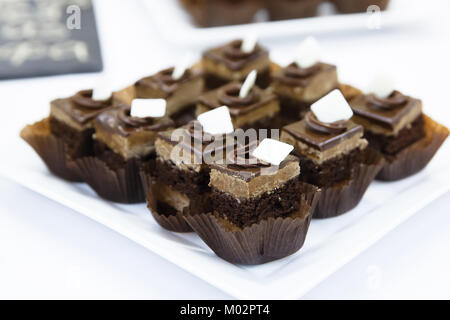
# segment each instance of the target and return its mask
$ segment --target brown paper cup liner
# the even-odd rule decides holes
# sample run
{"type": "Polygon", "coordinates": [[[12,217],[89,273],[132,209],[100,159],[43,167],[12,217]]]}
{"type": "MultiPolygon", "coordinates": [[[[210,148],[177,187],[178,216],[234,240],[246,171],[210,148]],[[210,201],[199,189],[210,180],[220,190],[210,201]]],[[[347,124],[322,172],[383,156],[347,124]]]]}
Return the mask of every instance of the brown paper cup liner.
{"type": "Polygon", "coordinates": [[[156,189],[156,184],[150,180],[150,184],[148,185],[147,198],[147,205],[153,216],[159,225],[165,229],[170,231],[182,233],[193,232],[192,228],[188,224],[184,218],[182,212],[177,212],[177,214],[168,216],[158,212],[158,193],[156,189]]]}
{"type": "Polygon", "coordinates": [[[313,218],[316,219],[332,218],[344,214],[357,206],[361,200],[369,186],[383,166],[384,160],[380,154],[372,150],[367,150],[365,157],[365,161],[354,168],[351,179],[340,183],[334,186],[325,188],[321,188],[322,194],[315,210],[313,218]]]}
{"type": "Polygon", "coordinates": [[[145,195],[140,176],[140,166],[139,161],[134,159],[127,161],[125,167],[113,171],[102,161],[95,157],[83,157],[73,161],[69,165],[99,196],[107,200],[120,203],[140,203],[145,201],[145,195]]]}
{"type": "Polygon", "coordinates": [[[20,134],[21,138],[25,140],[36,152],[44,162],[50,171],[55,175],[68,181],[79,182],[83,180],[72,169],[68,167],[68,163],[69,159],[66,153],[66,148],[63,140],[51,134],[50,129],[49,119],[45,117],[45,119],[23,128],[20,134]]]}
{"type": "Polygon", "coordinates": [[[449,134],[449,130],[426,115],[423,115],[425,123],[425,137],[400,152],[394,156],[385,156],[386,162],[382,169],[376,177],[377,180],[388,181],[394,181],[406,178],[424,169],[434,156],[438,150],[447,138],[449,134]]]}
{"type": "Polygon", "coordinates": [[[216,255],[231,263],[251,265],[260,264],[283,258],[296,252],[303,246],[310,223],[313,210],[316,205],[320,195],[319,189],[311,185],[303,184],[301,188],[304,195],[299,211],[289,217],[281,218],[271,218],[252,225],[243,229],[236,227],[223,219],[212,213],[190,216],[185,216],[185,219],[192,228],[209,247],[214,251],[216,255]]]}
{"type": "Polygon", "coordinates": [[[154,180],[150,173],[147,172],[141,168],[140,172],[140,176],[142,185],[144,192],[144,194],[147,194],[148,192],[149,187],[151,186],[154,180]]]}

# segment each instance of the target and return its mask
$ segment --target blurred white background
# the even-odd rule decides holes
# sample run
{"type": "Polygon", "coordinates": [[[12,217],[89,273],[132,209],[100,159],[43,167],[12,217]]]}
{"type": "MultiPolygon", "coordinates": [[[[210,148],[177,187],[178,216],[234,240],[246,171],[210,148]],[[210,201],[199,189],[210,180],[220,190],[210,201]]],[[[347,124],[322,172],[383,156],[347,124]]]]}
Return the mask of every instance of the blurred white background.
{"type": "MultiPolygon", "coordinates": [[[[68,209],[7,180],[0,178],[0,298],[197,298],[209,299],[230,298],[222,292],[108,229],[68,209]]],[[[450,72],[450,22],[447,16],[450,11],[450,2],[445,0],[420,1],[422,7],[413,8],[428,13],[425,18],[401,27],[315,34],[321,43],[323,50],[323,60],[337,64],[340,80],[363,88],[375,73],[381,71],[392,75],[401,91],[422,99],[427,113],[449,127],[448,76],[450,72]]],[[[188,51],[199,53],[211,44],[180,46],[166,41],[159,33],[142,1],[98,0],[96,4],[97,19],[101,40],[105,70],[104,74],[86,74],[7,81],[0,81],[0,93],[3,115],[1,127],[0,143],[17,136],[22,126],[42,118],[48,113],[48,102],[57,97],[68,96],[81,89],[92,87],[106,76],[119,88],[174,63],[188,51]]],[[[447,194],[412,218],[310,292],[305,298],[450,298],[450,254],[448,248],[450,241],[448,208],[450,204],[450,194],[447,194]]],[[[288,63],[302,36],[279,39],[264,39],[262,43],[271,49],[273,59],[281,64],[288,63]]],[[[3,148],[2,157],[15,157],[3,148]]]]}

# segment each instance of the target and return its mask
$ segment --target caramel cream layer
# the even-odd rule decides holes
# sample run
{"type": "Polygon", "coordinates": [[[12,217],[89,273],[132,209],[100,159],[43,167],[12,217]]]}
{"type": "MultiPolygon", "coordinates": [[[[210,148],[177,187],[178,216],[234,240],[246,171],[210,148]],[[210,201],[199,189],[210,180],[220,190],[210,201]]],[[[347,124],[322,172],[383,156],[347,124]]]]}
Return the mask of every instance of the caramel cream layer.
{"type": "Polygon", "coordinates": [[[342,155],[347,154],[353,150],[357,148],[362,149],[366,148],[368,144],[367,140],[362,138],[363,134],[362,132],[353,136],[352,137],[341,142],[330,148],[321,151],[310,146],[300,141],[287,132],[283,130],[281,134],[281,141],[293,145],[296,151],[312,160],[317,164],[321,164],[326,161],[342,155]]]}
{"type": "Polygon", "coordinates": [[[303,102],[312,103],[316,101],[325,95],[332,90],[339,86],[336,68],[325,68],[313,76],[309,81],[308,85],[304,87],[298,86],[290,86],[279,81],[274,81],[271,85],[275,94],[282,96],[286,96],[303,102]]]}
{"type": "Polygon", "coordinates": [[[222,170],[212,169],[210,175],[210,186],[222,192],[229,194],[238,199],[247,199],[257,197],[267,192],[269,192],[280,187],[290,180],[297,177],[300,173],[300,168],[297,161],[291,161],[271,175],[259,175],[254,177],[247,182],[238,176],[231,175],[222,170]]]}

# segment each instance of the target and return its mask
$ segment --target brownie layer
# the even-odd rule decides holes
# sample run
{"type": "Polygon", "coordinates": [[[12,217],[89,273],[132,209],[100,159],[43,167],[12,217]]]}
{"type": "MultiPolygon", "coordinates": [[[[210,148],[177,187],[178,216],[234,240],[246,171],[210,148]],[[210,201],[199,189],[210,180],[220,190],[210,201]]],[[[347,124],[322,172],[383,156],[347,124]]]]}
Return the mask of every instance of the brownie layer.
{"type": "Polygon", "coordinates": [[[188,196],[181,192],[175,190],[170,187],[159,182],[158,181],[152,189],[155,194],[157,203],[156,204],[156,212],[167,217],[180,214],[185,215],[192,215],[206,213],[212,210],[210,199],[208,193],[194,196],[188,196]]]}
{"type": "MultiPolygon", "coordinates": [[[[94,151],[94,155],[100,160],[107,164],[110,169],[114,171],[125,167],[127,162],[122,156],[116,153],[112,150],[105,144],[95,139],[93,147],[94,151]]],[[[156,158],[156,154],[152,153],[144,158],[139,159],[139,162],[146,165],[150,172],[150,169],[155,167],[154,163],[156,158]]]]}
{"type": "Polygon", "coordinates": [[[369,145],[376,150],[388,155],[394,155],[396,154],[406,147],[419,140],[425,137],[424,122],[423,115],[420,115],[411,125],[403,129],[395,136],[388,136],[381,134],[375,134],[369,131],[366,131],[364,137],[369,141],[369,145]]]}
{"type": "Polygon", "coordinates": [[[226,193],[213,189],[211,195],[211,203],[215,211],[222,217],[226,219],[235,225],[241,228],[248,226],[270,217],[284,217],[299,209],[300,203],[299,180],[294,178],[285,183],[282,187],[265,193],[258,197],[240,200],[226,193]]]}
{"type": "Polygon", "coordinates": [[[326,187],[331,186],[339,182],[347,180],[351,178],[352,169],[362,161],[364,153],[364,150],[357,148],[347,154],[342,155],[324,162],[319,165],[310,159],[299,154],[295,154],[299,157],[301,170],[299,177],[301,181],[321,187],[326,187]]]}
{"type": "MultiPolygon", "coordinates": [[[[206,91],[213,90],[223,86],[234,80],[232,80],[220,77],[214,74],[209,73],[205,73],[204,78],[205,76],[205,83],[206,91]]],[[[271,77],[270,68],[267,68],[266,70],[259,72],[257,77],[256,84],[259,88],[265,89],[270,85],[271,81],[271,77]]],[[[240,80],[245,80],[243,79],[237,79],[240,80]]]]}
{"type": "Polygon", "coordinates": [[[176,165],[169,161],[164,161],[160,159],[156,159],[155,178],[160,182],[170,186],[186,195],[195,197],[208,191],[209,189],[208,182],[209,184],[209,173],[206,169],[199,172],[187,169],[179,169],[176,165]]]}
{"type": "Polygon", "coordinates": [[[289,119],[290,123],[301,120],[306,112],[310,110],[310,103],[300,101],[287,96],[282,95],[278,95],[280,103],[281,110],[280,111],[280,115],[285,119],[289,119]]]}
{"type": "Polygon", "coordinates": [[[50,117],[50,130],[53,135],[61,139],[65,142],[69,156],[73,158],[77,158],[83,156],[91,155],[93,150],[93,141],[92,136],[95,130],[91,128],[80,131],[77,130],[60,121],[53,117],[50,117]]]}

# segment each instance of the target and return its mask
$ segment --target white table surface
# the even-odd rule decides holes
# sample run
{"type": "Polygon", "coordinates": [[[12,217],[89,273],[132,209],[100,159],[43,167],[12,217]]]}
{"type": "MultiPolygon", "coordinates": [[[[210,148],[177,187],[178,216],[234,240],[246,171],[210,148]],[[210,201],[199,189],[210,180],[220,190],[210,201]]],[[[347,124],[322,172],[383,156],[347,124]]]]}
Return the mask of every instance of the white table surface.
{"type": "MultiPolygon", "coordinates": [[[[231,297],[109,229],[77,213],[7,180],[0,177],[0,298],[124,298],[147,299],[226,299],[231,297]]],[[[448,248],[450,237],[449,193],[424,209],[315,288],[303,298],[309,299],[422,298],[450,298],[450,252],[448,248]]],[[[380,68],[394,75],[400,89],[423,99],[426,111],[446,125],[450,125],[450,113],[447,99],[450,49],[450,23],[443,18],[450,8],[449,2],[435,0],[434,16],[425,21],[399,29],[320,35],[325,60],[338,64],[341,80],[355,84],[365,84],[380,68]]],[[[106,73],[114,78],[113,83],[119,87],[167,66],[181,57],[187,48],[173,47],[158,36],[140,1],[97,0],[97,9],[106,73]]],[[[48,101],[56,97],[70,95],[77,90],[90,87],[102,78],[100,74],[91,74],[0,82],[3,112],[7,109],[8,121],[2,120],[0,142],[17,135],[23,125],[44,117],[48,111],[48,101]]],[[[289,54],[300,39],[278,39],[264,42],[273,52],[273,58],[281,62],[288,62],[289,54]]],[[[202,48],[188,48],[198,53],[202,48]]],[[[4,151],[1,156],[14,156],[4,151]]]]}

